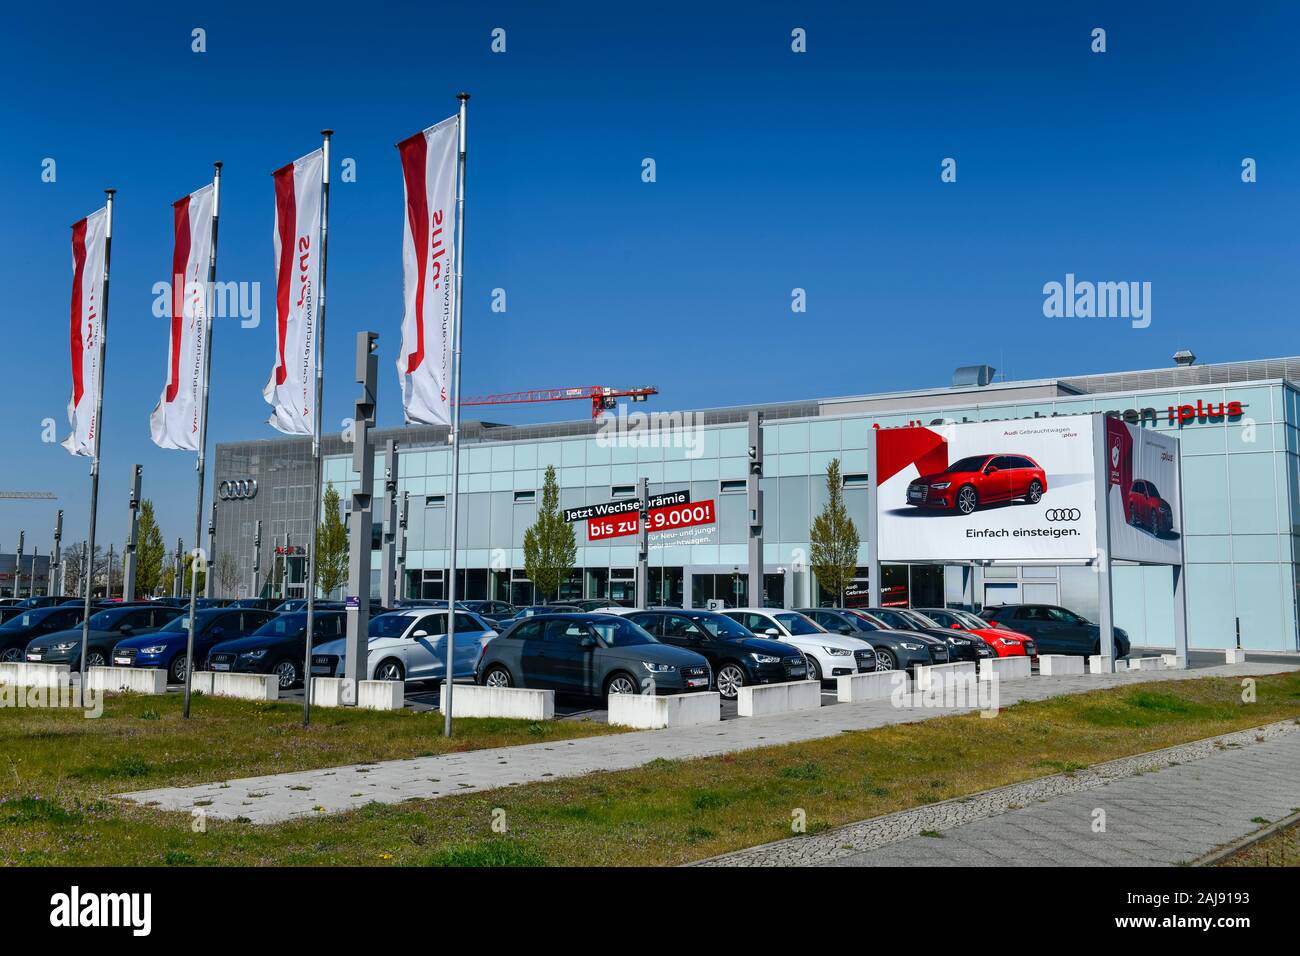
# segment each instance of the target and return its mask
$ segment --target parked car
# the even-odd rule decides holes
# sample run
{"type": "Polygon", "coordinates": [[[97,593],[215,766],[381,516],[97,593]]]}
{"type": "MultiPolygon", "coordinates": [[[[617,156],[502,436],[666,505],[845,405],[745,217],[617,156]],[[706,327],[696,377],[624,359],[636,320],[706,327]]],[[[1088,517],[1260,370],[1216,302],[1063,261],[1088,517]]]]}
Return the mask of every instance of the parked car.
{"type": "MultiPolygon", "coordinates": [[[[503,601],[474,599],[458,603],[458,607],[462,607],[476,614],[489,623],[494,625],[512,617],[518,612],[515,606],[503,601]]],[[[446,607],[445,601],[439,606],[446,607]]]]}
{"type": "Polygon", "coordinates": [[[254,597],[247,597],[233,600],[227,606],[231,607],[248,608],[268,610],[274,610],[282,601],[278,598],[254,597]]]}
{"type": "Polygon", "coordinates": [[[500,622],[504,626],[517,621],[541,614],[579,613],[581,609],[571,604],[558,604],[556,605],[536,605],[517,607],[515,615],[500,622]]]}
{"type": "Polygon", "coordinates": [[[588,696],[648,692],[666,694],[708,690],[714,680],[708,660],[697,652],[665,644],[623,616],[610,614],[569,613],[522,618],[488,645],[476,669],[476,681],[484,686],[538,688],[588,696]]]}
{"type": "MultiPolygon", "coordinates": [[[[427,608],[410,608],[373,616],[369,623],[366,679],[402,681],[440,681],[445,679],[447,611],[427,608]]],[[[497,636],[497,631],[483,619],[468,611],[456,611],[453,677],[471,677],[485,645],[497,636]]],[[[342,677],[345,673],[346,640],[340,639],[322,644],[312,652],[312,676],[342,677]]]]}
{"type": "MultiPolygon", "coordinates": [[[[152,634],[124,639],[115,646],[112,653],[112,661],[115,666],[166,669],[170,683],[184,683],[186,675],[186,655],[190,615],[183,608],[183,613],[152,634]]],[[[275,616],[274,612],[257,609],[208,608],[196,611],[193,658],[197,669],[205,669],[208,652],[218,643],[247,635],[275,616]]]]}
{"type": "Polygon", "coordinates": [[[38,608],[58,605],[70,599],[66,596],[47,596],[34,596],[22,599],[15,602],[17,607],[24,608],[38,608]]]}
{"type": "Polygon", "coordinates": [[[852,609],[810,608],[798,610],[832,633],[864,640],[871,644],[876,654],[876,667],[878,671],[901,669],[910,671],[914,666],[948,662],[947,644],[936,640],[923,640],[921,636],[908,631],[891,630],[885,623],[852,609]]]}
{"type": "Polygon", "coordinates": [[[972,634],[967,634],[944,627],[912,608],[867,608],[868,612],[877,616],[894,626],[909,626],[913,632],[927,635],[948,644],[948,658],[950,662],[971,661],[994,657],[995,653],[984,640],[972,634]]]}
{"type": "Polygon", "coordinates": [[[23,609],[0,625],[0,662],[23,662],[28,645],[34,640],[48,634],[68,629],[81,622],[83,617],[83,608],[79,606],[61,606],[32,609],[23,609]]]}
{"type": "Polygon", "coordinates": [[[958,609],[946,608],[923,608],[917,610],[941,626],[977,636],[985,641],[998,657],[1027,656],[1037,659],[1037,647],[1032,638],[1005,628],[996,628],[973,613],[958,609]]]}
{"type": "Polygon", "coordinates": [[[1139,479],[1133,481],[1127,498],[1126,513],[1128,524],[1145,529],[1152,535],[1159,537],[1172,531],[1173,521],[1171,504],[1161,496],[1155,484],[1149,480],[1139,479]]]}
{"type": "Polygon", "coordinates": [[[610,599],[582,599],[565,603],[583,612],[592,612],[601,610],[607,608],[628,608],[627,602],[610,599]]]}
{"type": "MultiPolygon", "coordinates": [[[[1035,641],[1039,654],[1059,654],[1090,655],[1100,654],[1100,627],[1072,611],[1058,606],[1037,604],[1011,604],[984,608],[982,616],[997,627],[1010,629],[1029,636],[1035,641]]],[[[1130,638],[1122,628],[1114,627],[1115,658],[1120,659],[1128,656],[1130,649],[1130,638]]]]}
{"type": "Polygon", "coordinates": [[[843,675],[877,670],[876,654],[871,644],[865,640],[830,633],[807,617],[795,611],[766,608],[736,608],[721,612],[745,627],[757,636],[768,637],[791,644],[802,652],[809,665],[808,679],[820,681],[831,679],[843,675]]]}
{"type": "MultiPolygon", "coordinates": [[[[90,667],[107,665],[115,645],[124,639],[154,632],[181,614],[183,609],[149,604],[122,604],[95,612],[89,620],[89,639],[86,652],[86,666],[90,667]]],[[[25,657],[29,662],[70,664],[72,671],[80,671],[83,628],[79,623],[67,629],[36,637],[27,647],[25,657]]]]}
{"type": "MultiPolygon", "coordinates": [[[[303,611],[276,615],[247,636],[214,645],[207,654],[207,665],[210,670],[250,673],[276,674],[282,691],[301,685],[306,650],[305,643],[307,613],[303,611]]],[[[346,613],[339,611],[322,611],[313,615],[313,647],[342,638],[346,632],[346,613]]]]}
{"type": "Polygon", "coordinates": [[[909,483],[905,503],[918,507],[954,510],[969,515],[985,504],[1020,499],[1035,505],[1048,488],[1045,472],[1031,457],[1015,454],[983,455],[964,457],[940,472],[923,475],[909,483]]]}
{"type": "Polygon", "coordinates": [[[767,638],[759,638],[739,623],[723,614],[701,610],[623,610],[620,614],[664,643],[698,653],[707,660],[714,676],[715,687],[724,699],[735,700],[744,686],[803,680],[807,677],[807,665],[802,653],[791,645],[767,638]]]}

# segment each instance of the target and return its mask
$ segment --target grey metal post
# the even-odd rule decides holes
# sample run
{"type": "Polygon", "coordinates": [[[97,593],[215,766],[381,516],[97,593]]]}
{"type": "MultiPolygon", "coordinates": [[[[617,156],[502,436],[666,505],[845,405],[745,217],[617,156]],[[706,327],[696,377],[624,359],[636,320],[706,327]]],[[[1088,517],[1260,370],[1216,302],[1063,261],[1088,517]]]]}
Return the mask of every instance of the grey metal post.
{"type": "Polygon", "coordinates": [[[215,542],[217,507],[215,497],[211,504],[208,531],[208,540],[207,559],[208,567],[205,579],[204,597],[209,598],[213,597],[215,560],[216,562],[215,542]]]}
{"type": "Polygon", "coordinates": [[[254,551],[252,565],[252,589],[249,597],[260,597],[260,571],[262,520],[258,519],[255,524],[254,543],[254,551]]]}
{"type": "MultiPolygon", "coordinates": [[[[32,597],[36,597],[36,587],[37,571],[39,548],[34,545],[31,560],[31,568],[29,576],[29,590],[32,597]]],[[[47,577],[47,591],[48,589],[48,575],[47,577]]]]}
{"type": "Polygon", "coordinates": [[[877,431],[874,427],[867,430],[868,491],[867,534],[867,549],[869,596],[870,607],[881,607],[881,571],[878,546],[879,534],[878,505],[877,431]]]}
{"type": "Polygon", "coordinates": [[[399,523],[399,537],[396,564],[396,596],[400,600],[405,598],[406,584],[407,532],[409,513],[409,492],[403,492],[402,502],[399,523]]]}
{"type": "Polygon", "coordinates": [[[386,443],[385,472],[385,494],[382,524],[381,571],[380,579],[381,593],[380,602],[383,607],[392,609],[395,599],[394,581],[396,550],[396,543],[398,535],[397,520],[397,442],[390,438],[386,443]]]}
{"type": "Polygon", "coordinates": [[[129,601],[135,598],[138,556],[138,525],[141,488],[142,466],[137,464],[132,466],[132,483],[129,501],[129,516],[128,535],[123,556],[123,599],[129,601]]]}
{"type": "Polygon", "coordinates": [[[174,597],[180,598],[183,593],[183,575],[184,571],[183,562],[183,543],[182,539],[178,537],[176,547],[174,554],[174,597]]]}
{"type": "Polygon", "coordinates": [[[648,594],[648,525],[649,483],[646,477],[639,478],[638,562],[636,582],[636,607],[642,609],[649,607],[648,594]]]}
{"type": "Polygon", "coordinates": [[[1097,556],[1094,565],[1098,580],[1100,644],[1100,654],[1114,663],[1113,590],[1112,583],[1113,564],[1111,554],[1109,510],[1110,488],[1106,442],[1105,415],[1094,414],[1092,418],[1094,435],[1095,510],[1097,525],[1097,556]]]}
{"type": "Polygon", "coordinates": [[[25,531],[20,530],[20,534],[17,547],[14,580],[13,598],[17,599],[21,597],[20,591],[21,583],[21,564],[24,550],[25,538],[25,531]]]}
{"type": "Polygon", "coordinates": [[[459,92],[457,204],[454,267],[455,298],[453,316],[453,354],[451,410],[451,493],[450,580],[448,586],[448,608],[445,671],[445,700],[439,700],[444,712],[444,735],[450,738],[452,731],[452,699],[454,680],[454,654],[456,609],[459,477],[459,446],[462,320],[464,255],[464,203],[467,162],[467,104],[470,94],[459,92]]]}
{"type": "Polygon", "coordinates": [[[759,411],[750,411],[748,423],[748,444],[749,466],[747,477],[748,533],[748,574],[750,606],[762,607],[764,603],[763,597],[764,541],[763,531],[764,521],[764,505],[761,487],[764,464],[762,417],[759,411]]]}
{"type": "Polygon", "coordinates": [[[106,581],[105,598],[112,598],[112,572],[114,564],[114,548],[111,543],[108,550],[107,560],[106,581]]]}
{"type": "Polygon", "coordinates": [[[66,571],[62,560],[61,549],[61,544],[63,520],[63,510],[59,509],[56,514],[56,518],[49,586],[47,586],[47,595],[66,595],[66,571]],[[55,584],[56,579],[58,583],[56,589],[55,584]]]}
{"type": "MultiPolygon", "coordinates": [[[[368,629],[372,556],[371,548],[373,516],[374,452],[368,432],[375,423],[375,406],[378,372],[377,357],[374,352],[379,334],[372,332],[359,332],[356,341],[356,379],[363,389],[355,404],[352,467],[357,483],[353,493],[349,521],[349,572],[346,599],[346,642],[344,672],[345,685],[352,698],[344,703],[355,703],[360,681],[368,678],[368,629]]],[[[309,675],[311,650],[308,646],[306,667],[309,675]]]]}
{"type": "Polygon", "coordinates": [[[1181,442],[1177,442],[1176,462],[1178,482],[1178,511],[1180,527],[1179,542],[1179,564],[1173,567],[1174,633],[1175,646],[1174,650],[1179,666],[1188,667],[1187,598],[1186,589],[1185,536],[1182,531],[1186,526],[1185,511],[1183,506],[1181,442]]]}
{"type": "Polygon", "coordinates": [[[281,563],[281,601],[288,600],[289,589],[289,569],[290,547],[290,537],[288,532],[286,531],[283,537],[283,542],[280,559],[281,563]]]}

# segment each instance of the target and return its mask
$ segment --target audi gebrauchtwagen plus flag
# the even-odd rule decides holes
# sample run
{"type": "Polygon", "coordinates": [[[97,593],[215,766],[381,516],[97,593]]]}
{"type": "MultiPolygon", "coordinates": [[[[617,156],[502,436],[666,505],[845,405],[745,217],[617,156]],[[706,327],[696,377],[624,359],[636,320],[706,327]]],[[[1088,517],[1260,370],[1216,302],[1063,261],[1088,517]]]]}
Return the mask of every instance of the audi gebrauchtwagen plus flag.
{"type": "Polygon", "coordinates": [[[106,206],[72,226],[73,280],[70,319],[70,339],[72,378],[72,394],[68,406],[68,416],[72,431],[62,444],[71,454],[93,457],[95,436],[98,427],[96,403],[101,387],[100,344],[105,332],[103,313],[108,210],[106,206]]]}
{"type": "Polygon", "coordinates": [[[451,328],[455,307],[453,282],[455,204],[459,118],[454,116],[398,143],[404,179],[405,217],[403,252],[405,304],[401,348],[397,363],[407,423],[450,424],[450,397],[451,328]]]}
{"type": "Polygon", "coordinates": [[[208,272],[212,246],[212,225],[214,187],[210,184],[174,203],[174,244],[172,264],[168,362],[166,384],[150,419],[152,441],[162,449],[198,450],[208,335],[208,272]]]}
{"type": "Polygon", "coordinates": [[[276,363],[262,394],[274,410],[267,422],[285,434],[309,435],[314,433],[316,352],[320,261],[320,222],[323,164],[323,150],[317,150],[274,172],[275,196],[274,242],[277,274],[276,291],[276,363]]]}

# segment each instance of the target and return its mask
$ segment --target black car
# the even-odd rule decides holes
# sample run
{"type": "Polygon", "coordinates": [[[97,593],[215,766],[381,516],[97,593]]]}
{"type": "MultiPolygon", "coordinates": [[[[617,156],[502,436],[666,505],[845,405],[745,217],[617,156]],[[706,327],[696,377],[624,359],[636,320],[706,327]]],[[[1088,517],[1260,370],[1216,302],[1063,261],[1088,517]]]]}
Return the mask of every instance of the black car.
{"type": "Polygon", "coordinates": [[[577,613],[536,615],[520,620],[486,645],[475,667],[476,683],[491,687],[549,688],[558,692],[602,697],[615,693],[642,693],[669,694],[709,690],[713,677],[707,659],[700,654],[664,644],[643,629],[619,615],[577,613]]]}
{"type": "Polygon", "coordinates": [[[517,612],[515,606],[507,602],[494,600],[476,600],[458,601],[458,605],[482,618],[493,625],[514,617],[517,612]]]}
{"type": "MultiPolygon", "coordinates": [[[[208,670],[254,673],[276,673],[281,690],[286,690],[301,684],[305,653],[306,611],[277,615],[248,636],[216,644],[207,654],[208,670]]],[[[339,639],[346,634],[346,613],[339,611],[322,611],[313,617],[313,647],[325,642],[339,639]]]]}
{"type": "MultiPolygon", "coordinates": [[[[107,665],[113,648],[124,639],[154,632],[181,614],[183,609],[153,604],[130,603],[113,606],[93,613],[89,621],[89,640],[86,653],[87,668],[107,665]]],[[[40,636],[29,643],[25,655],[26,661],[41,663],[66,663],[75,671],[80,670],[83,629],[79,624],[70,628],[40,636]]]]}
{"type": "Polygon", "coordinates": [[[881,671],[900,669],[910,670],[917,665],[928,665],[948,662],[947,646],[936,641],[920,640],[920,636],[908,631],[891,630],[885,623],[853,609],[809,608],[797,610],[813,620],[829,632],[864,640],[871,644],[876,653],[876,670],[881,671]]]}
{"type": "Polygon", "coordinates": [[[757,636],[733,619],[718,613],[694,609],[677,611],[652,610],[629,613],[625,617],[664,643],[696,652],[707,659],[713,671],[716,689],[724,699],[736,699],[742,686],[805,680],[807,676],[806,662],[801,652],[789,644],[757,636]]]}
{"type": "Polygon", "coordinates": [[[603,608],[616,607],[628,607],[628,602],[609,599],[582,599],[565,603],[576,608],[581,611],[597,611],[603,608]]]}
{"type": "Polygon", "coordinates": [[[27,647],[32,641],[49,634],[70,629],[83,620],[83,608],[79,606],[60,606],[22,610],[0,625],[0,662],[24,662],[27,647]]]}
{"type": "Polygon", "coordinates": [[[932,622],[925,624],[917,620],[903,609],[897,608],[862,608],[860,612],[896,631],[905,631],[915,640],[933,641],[945,650],[947,662],[976,659],[974,647],[966,638],[960,638],[965,644],[955,645],[948,639],[949,634],[932,622]]]}
{"type": "MultiPolygon", "coordinates": [[[[270,610],[279,613],[292,613],[306,610],[308,600],[304,599],[289,599],[276,603],[270,610]]],[[[319,601],[314,602],[314,610],[345,610],[344,602],[334,601],[319,601]]],[[[372,613],[374,613],[374,607],[372,603],[372,613]]]]}
{"type": "MultiPolygon", "coordinates": [[[[1015,604],[985,607],[981,616],[989,622],[1029,636],[1035,640],[1039,654],[1100,655],[1100,627],[1072,611],[1058,606],[1035,604],[1015,604]]],[[[1127,657],[1130,651],[1130,639],[1123,629],[1114,627],[1115,658],[1120,659],[1127,657]]]]}
{"type": "Polygon", "coordinates": [[[282,601],[278,598],[254,597],[234,599],[227,606],[234,608],[246,608],[266,610],[274,610],[282,601]]]}
{"type": "Polygon", "coordinates": [[[16,602],[16,606],[22,608],[38,608],[42,607],[55,606],[63,603],[70,599],[66,596],[53,596],[47,595],[29,597],[16,602]]]}
{"type": "Polygon", "coordinates": [[[912,608],[899,608],[885,609],[867,608],[868,612],[876,615],[887,621],[891,619],[883,617],[882,611],[891,613],[891,617],[910,622],[912,632],[924,634],[944,642],[948,645],[949,661],[975,661],[995,657],[996,653],[984,640],[973,634],[957,632],[945,627],[912,608]]]}

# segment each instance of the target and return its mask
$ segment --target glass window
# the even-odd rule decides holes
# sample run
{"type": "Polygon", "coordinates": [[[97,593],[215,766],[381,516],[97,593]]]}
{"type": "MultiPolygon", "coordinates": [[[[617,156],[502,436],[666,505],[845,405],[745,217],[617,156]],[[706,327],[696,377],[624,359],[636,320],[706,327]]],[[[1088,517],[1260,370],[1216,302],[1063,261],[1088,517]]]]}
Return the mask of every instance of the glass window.
{"type": "Polygon", "coordinates": [[[621,647],[657,643],[654,637],[643,629],[623,618],[607,618],[590,622],[588,626],[606,647],[621,647]]]}
{"type": "Polygon", "coordinates": [[[786,612],[774,615],[777,621],[787,629],[789,633],[796,636],[823,633],[818,626],[803,615],[793,612],[786,612]]]}

